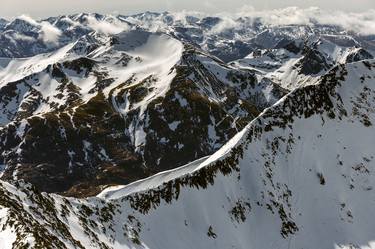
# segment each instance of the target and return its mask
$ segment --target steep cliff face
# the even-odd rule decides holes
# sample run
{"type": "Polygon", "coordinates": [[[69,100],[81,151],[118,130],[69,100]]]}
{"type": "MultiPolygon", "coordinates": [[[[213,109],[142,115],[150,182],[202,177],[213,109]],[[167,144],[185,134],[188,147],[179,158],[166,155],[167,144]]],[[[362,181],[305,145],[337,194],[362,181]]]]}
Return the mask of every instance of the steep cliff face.
{"type": "Polygon", "coordinates": [[[375,102],[375,61],[369,60],[335,67],[326,74],[315,84],[294,90],[261,114],[213,155],[198,160],[183,167],[162,173],[126,186],[109,187],[96,197],[85,199],[66,198],[55,195],[41,194],[27,184],[17,183],[17,187],[2,182],[0,204],[2,208],[0,221],[5,248],[24,245],[38,247],[46,245],[59,248],[251,248],[317,248],[371,248],[375,224],[371,218],[375,179],[372,168],[375,155],[371,146],[374,140],[372,129],[375,118],[374,106],[375,102]]]}

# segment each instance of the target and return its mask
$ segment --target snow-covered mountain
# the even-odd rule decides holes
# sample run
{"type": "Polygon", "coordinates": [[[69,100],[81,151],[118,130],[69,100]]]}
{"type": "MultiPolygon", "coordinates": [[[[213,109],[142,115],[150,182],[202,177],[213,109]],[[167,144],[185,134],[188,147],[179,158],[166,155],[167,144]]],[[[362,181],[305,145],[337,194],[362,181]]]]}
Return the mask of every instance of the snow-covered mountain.
{"type": "Polygon", "coordinates": [[[147,12],[135,15],[120,15],[80,14],[36,20],[26,16],[0,21],[0,248],[245,248],[375,248],[373,234],[375,220],[371,217],[374,198],[373,151],[375,112],[375,36],[356,23],[352,29],[347,24],[327,23],[311,16],[320,14],[311,10],[307,21],[294,23],[278,15],[276,24],[272,17],[208,15],[200,13],[159,13],[147,12]]]}
{"type": "Polygon", "coordinates": [[[0,136],[1,159],[6,166],[2,179],[25,179],[44,191],[55,192],[69,191],[75,194],[100,191],[101,185],[126,183],[169,169],[210,154],[218,149],[264,109],[274,103],[287,92],[281,87],[251,71],[229,66],[215,57],[190,44],[163,33],[155,33],[139,30],[134,30],[112,35],[95,34],[84,37],[53,52],[26,58],[9,60],[0,72],[1,125],[0,136]]]}
{"type": "Polygon", "coordinates": [[[48,192],[61,192],[78,196],[95,194],[108,184],[126,184],[162,171],[174,168],[213,153],[232,137],[241,130],[264,109],[271,106],[289,91],[297,87],[316,83],[332,68],[338,65],[372,58],[372,36],[357,34],[334,25],[270,25],[259,20],[254,21],[249,17],[232,18],[229,26],[227,18],[171,13],[157,13],[147,12],[133,16],[89,14],[53,17],[38,21],[26,16],[21,16],[11,21],[3,20],[0,35],[1,44],[0,75],[0,163],[4,169],[1,176],[3,180],[23,179],[48,192]]]}
{"type": "Polygon", "coordinates": [[[314,84],[295,89],[271,107],[265,110],[212,156],[205,157],[180,168],[162,173],[123,187],[110,187],[95,197],[84,199],[67,198],[52,194],[41,194],[33,187],[18,181],[12,185],[1,181],[1,239],[4,248],[16,247],[87,248],[300,248],[373,248],[375,222],[372,218],[374,191],[373,161],[375,156],[372,146],[374,140],[373,125],[375,121],[375,85],[375,60],[366,60],[333,67],[314,84]]]}
{"type": "Polygon", "coordinates": [[[292,40],[282,40],[273,49],[263,49],[253,52],[244,58],[233,62],[231,64],[241,68],[254,69],[262,73],[268,78],[276,82],[285,88],[291,89],[308,84],[317,79],[335,65],[348,63],[373,58],[372,54],[365,50],[352,37],[344,35],[323,35],[317,36],[313,35],[304,39],[292,40]]]}

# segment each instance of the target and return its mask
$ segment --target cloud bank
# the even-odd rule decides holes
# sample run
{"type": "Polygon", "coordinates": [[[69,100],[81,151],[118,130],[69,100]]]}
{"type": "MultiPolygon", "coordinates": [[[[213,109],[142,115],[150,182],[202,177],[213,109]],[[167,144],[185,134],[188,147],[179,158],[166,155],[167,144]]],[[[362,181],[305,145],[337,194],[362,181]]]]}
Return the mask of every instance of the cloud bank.
{"type": "Polygon", "coordinates": [[[224,17],[232,16],[232,18],[247,17],[254,20],[258,19],[262,21],[262,22],[271,26],[288,25],[298,24],[303,25],[308,25],[312,26],[316,24],[329,25],[333,25],[341,27],[346,30],[356,32],[365,35],[375,34],[375,9],[369,9],[368,11],[359,13],[353,13],[341,11],[328,11],[313,7],[303,9],[296,7],[291,7],[280,9],[259,11],[251,6],[243,6],[236,14],[224,13],[218,14],[226,16],[224,17]]]}
{"type": "MultiPolygon", "coordinates": [[[[189,23],[189,18],[194,17],[201,18],[209,16],[216,16],[221,18],[221,21],[208,32],[213,33],[218,33],[239,27],[245,24],[239,22],[238,18],[245,17],[247,22],[245,25],[252,25],[254,22],[259,21],[266,25],[272,26],[295,25],[304,25],[313,26],[318,24],[325,25],[332,25],[341,27],[345,30],[354,32],[363,35],[375,35],[375,9],[370,9],[364,12],[355,12],[333,11],[323,10],[316,7],[305,8],[291,7],[279,9],[267,10],[258,10],[251,6],[246,5],[233,13],[227,12],[223,12],[215,14],[207,14],[202,12],[188,11],[172,12],[168,14],[173,17],[174,21],[186,25],[189,23]]],[[[100,33],[111,34],[116,34],[131,28],[125,22],[120,21],[124,18],[117,18],[109,14],[104,20],[99,20],[91,16],[87,16],[87,26],[100,33]]],[[[26,21],[35,26],[41,27],[41,38],[47,43],[56,43],[61,35],[61,31],[47,22],[38,22],[26,15],[17,17],[26,21]]],[[[168,29],[168,25],[161,19],[155,18],[151,22],[143,23],[139,20],[129,17],[125,18],[134,24],[147,28],[151,31],[155,31],[168,29]]]]}
{"type": "Polygon", "coordinates": [[[263,24],[271,26],[296,25],[306,25],[313,26],[317,24],[326,25],[332,25],[340,27],[348,31],[352,31],[362,35],[375,35],[375,9],[370,9],[364,12],[357,12],[333,11],[324,10],[317,7],[303,8],[295,7],[291,7],[269,10],[258,10],[251,6],[246,5],[234,12],[224,12],[213,14],[208,14],[201,12],[194,12],[188,11],[176,12],[170,13],[174,16],[178,16],[180,20],[189,16],[195,16],[199,17],[206,16],[216,16],[222,19],[211,31],[213,33],[217,33],[234,28],[238,25],[237,18],[246,17],[250,25],[256,21],[261,21],[263,24]]]}

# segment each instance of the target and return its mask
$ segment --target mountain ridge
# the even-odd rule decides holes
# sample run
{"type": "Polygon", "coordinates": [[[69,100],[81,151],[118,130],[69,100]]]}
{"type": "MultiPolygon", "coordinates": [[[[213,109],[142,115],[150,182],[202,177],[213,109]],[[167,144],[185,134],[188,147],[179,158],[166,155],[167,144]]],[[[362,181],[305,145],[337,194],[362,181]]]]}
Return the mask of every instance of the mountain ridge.
{"type": "Polygon", "coordinates": [[[190,13],[148,12],[135,15],[106,15],[85,13],[52,17],[37,21],[27,16],[22,16],[10,21],[0,21],[0,95],[0,248],[89,248],[112,249],[132,248],[157,249],[220,248],[369,249],[374,247],[372,209],[375,198],[374,155],[373,151],[375,112],[375,41],[370,27],[365,33],[363,26],[372,19],[361,20],[359,15],[349,22],[324,21],[316,9],[290,8],[271,12],[274,16],[265,16],[261,13],[210,16],[190,13]],[[306,20],[296,24],[290,21],[291,12],[306,13],[306,20]]]}
{"type": "MultiPolygon", "coordinates": [[[[91,181],[99,175],[109,180],[108,184],[132,180],[156,172],[173,167],[176,163],[182,165],[190,161],[209,154],[221,146],[228,138],[232,136],[262,109],[276,101],[286,91],[269,81],[258,80],[253,72],[234,68],[190,45],[181,42],[165,34],[142,31],[130,31],[108,38],[104,44],[100,44],[93,50],[84,55],[72,51],[73,43],[53,54],[45,56],[45,62],[33,57],[28,60],[22,60],[18,70],[11,64],[12,71],[16,72],[15,76],[5,73],[6,77],[18,79],[18,81],[8,83],[5,77],[2,99],[5,125],[2,129],[2,156],[7,168],[2,178],[9,179],[16,177],[15,172],[22,173],[21,178],[26,179],[45,191],[54,192],[67,191],[78,182],[80,187],[83,179],[91,181]],[[183,127],[190,129],[194,137],[182,132],[183,127]],[[165,154],[167,150],[177,154],[173,159],[165,154]],[[49,148],[48,153],[40,154],[43,148],[49,148]],[[123,171],[131,175],[118,177],[123,171]],[[116,148],[115,143],[122,143],[122,148],[116,148]],[[171,115],[176,109],[180,111],[177,115],[171,115]],[[105,174],[116,171],[117,176],[105,174]],[[44,139],[44,134],[49,134],[49,139],[44,139]],[[176,133],[180,133],[180,138],[176,139],[176,133]],[[91,169],[85,173],[85,168],[91,169]]],[[[5,72],[11,71],[5,67],[5,72]]]]}
{"type": "MultiPolygon", "coordinates": [[[[110,188],[97,197],[84,199],[66,198],[55,195],[40,194],[28,185],[18,184],[21,195],[8,184],[3,183],[2,205],[9,208],[10,203],[25,203],[17,199],[32,198],[38,209],[30,209],[25,205],[21,209],[32,215],[34,221],[48,227],[55,223],[60,225],[34,241],[36,246],[51,242],[56,246],[72,248],[129,248],[133,246],[141,248],[176,248],[190,248],[193,237],[195,246],[206,248],[228,247],[245,248],[249,246],[268,247],[276,244],[282,248],[308,248],[359,247],[371,242],[370,228],[374,226],[361,212],[370,213],[370,205],[356,205],[358,198],[369,203],[374,190],[366,188],[374,181],[371,171],[373,156],[370,147],[362,151],[357,150],[350,156],[343,154],[349,141],[354,148],[362,143],[367,144],[372,138],[371,128],[375,113],[368,106],[374,105],[375,90],[372,84],[374,75],[375,62],[373,60],[352,63],[334,68],[317,84],[296,89],[284,97],[273,106],[267,109],[214,155],[195,162],[185,167],[144,180],[145,186],[132,193],[133,186],[143,182],[134,183],[123,189],[110,188]],[[322,161],[327,162],[325,168],[317,161],[305,160],[306,164],[300,164],[298,159],[301,146],[314,146],[317,154],[322,156],[322,161]],[[331,139],[336,139],[339,158],[326,150],[326,146],[332,146],[331,139]],[[329,207],[327,215],[315,215],[319,210],[312,203],[329,207]],[[336,187],[346,189],[347,197],[334,194],[336,187]],[[168,179],[168,174],[188,170],[186,174],[168,179]],[[310,196],[296,193],[302,189],[311,189],[310,196]],[[353,144],[353,136],[361,136],[361,143],[353,144]],[[270,237],[257,236],[256,230],[268,233],[270,237]],[[46,214],[44,219],[36,218],[37,211],[46,214]],[[325,227],[324,233],[316,232],[319,227],[325,227]],[[50,203],[61,207],[49,209],[50,203]],[[329,226],[325,221],[327,217],[332,218],[329,226]],[[162,222],[165,230],[156,229],[162,222]],[[319,195],[324,201],[315,202],[319,195]],[[322,134],[322,127],[330,132],[322,134]],[[307,133],[305,126],[311,127],[307,133]],[[318,102],[314,97],[321,96],[318,102]],[[110,229],[101,230],[102,226],[110,229]],[[118,233],[123,228],[124,234],[118,233]],[[57,222],[50,222],[57,218],[57,222]]],[[[25,238],[17,241],[19,247],[30,240],[25,238]]],[[[307,159],[315,157],[307,153],[301,153],[307,159]]],[[[7,222],[5,231],[9,231],[12,223],[7,222]]]]}
{"type": "MultiPolygon", "coordinates": [[[[107,184],[126,184],[159,172],[179,166],[213,153],[261,112],[290,91],[303,85],[314,84],[329,70],[339,64],[373,58],[372,54],[361,46],[364,42],[337,27],[325,26],[288,25],[269,27],[258,22],[248,27],[248,19],[236,19],[239,24],[228,30],[216,30],[224,19],[211,17],[185,17],[181,19],[169,13],[146,13],[129,17],[81,13],[76,15],[51,18],[38,22],[23,16],[5,26],[18,27],[20,32],[34,32],[33,37],[39,37],[51,25],[61,30],[58,41],[50,52],[25,58],[3,58],[0,70],[0,114],[0,147],[2,151],[0,159],[4,169],[2,179],[23,179],[34,184],[43,191],[64,193],[69,195],[84,196],[96,194],[107,184]],[[233,46],[248,55],[244,58],[228,63],[216,51],[229,51],[226,46],[233,46]]],[[[14,29],[6,27],[4,34],[14,29]]]]}

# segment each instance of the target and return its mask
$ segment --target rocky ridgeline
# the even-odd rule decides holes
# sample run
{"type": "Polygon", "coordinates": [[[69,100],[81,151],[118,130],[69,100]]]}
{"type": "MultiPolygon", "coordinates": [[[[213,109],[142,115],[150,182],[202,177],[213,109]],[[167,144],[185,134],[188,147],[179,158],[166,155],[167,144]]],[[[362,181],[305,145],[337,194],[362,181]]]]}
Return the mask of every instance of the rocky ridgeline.
{"type": "Polygon", "coordinates": [[[375,223],[367,217],[372,214],[373,186],[375,179],[372,170],[374,154],[370,143],[374,140],[372,129],[375,116],[374,60],[368,60],[334,67],[315,84],[294,90],[277,103],[263,112],[213,155],[175,170],[162,173],[124,187],[109,188],[96,197],[81,199],[63,197],[53,194],[42,194],[35,188],[21,181],[10,183],[1,182],[0,213],[1,233],[13,234],[6,245],[16,248],[28,247],[75,248],[176,248],[191,248],[191,240],[198,248],[240,248],[256,245],[267,248],[277,243],[282,248],[289,248],[291,240],[299,247],[330,248],[335,244],[343,248],[357,247],[371,240],[371,232],[365,232],[375,227],[375,223]],[[252,235],[257,232],[268,233],[267,237],[252,235]],[[353,140],[353,135],[361,139],[353,140]]]}
{"type": "Polygon", "coordinates": [[[8,180],[15,179],[23,179],[34,184],[38,189],[49,192],[64,192],[69,195],[91,195],[99,192],[102,186],[114,184],[126,184],[164,170],[171,169],[212,153],[218,149],[264,109],[271,105],[287,92],[271,81],[258,78],[255,72],[235,68],[189,44],[181,42],[169,36],[141,31],[134,31],[112,37],[104,44],[98,43],[83,56],[75,52],[76,43],[57,52],[49,57],[60,56],[53,64],[46,63],[42,70],[23,77],[24,73],[16,74],[20,79],[5,84],[0,88],[3,119],[3,126],[0,132],[1,159],[7,167],[1,178],[8,180]],[[182,47],[182,52],[178,56],[176,62],[165,68],[163,63],[155,59],[155,63],[160,69],[148,70],[147,55],[132,55],[133,47],[129,43],[153,47],[152,38],[157,42],[165,39],[169,42],[182,47]],[[144,68],[145,72],[137,71],[137,66],[144,68]],[[165,75],[161,74],[158,70],[165,70],[165,75]],[[160,92],[166,83],[167,88],[160,92]]]}
{"type": "MultiPolygon", "coordinates": [[[[330,25],[302,25],[270,26],[244,18],[237,19],[233,28],[217,30],[223,19],[219,17],[196,17],[187,15],[182,19],[171,13],[147,13],[131,16],[116,16],[93,14],[82,14],[54,17],[39,21],[23,16],[11,21],[0,21],[0,40],[4,45],[0,50],[0,160],[3,180],[23,179],[35,185],[39,190],[77,196],[95,195],[108,185],[126,184],[165,170],[172,169],[215,152],[264,110],[274,104],[290,91],[303,86],[307,89],[324,79],[325,75],[338,65],[371,59],[374,46],[371,36],[358,35],[330,25]],[[44,33],[46,28],[55,34],[55,40],[47,39],[44,33]],[[117,32],[113,32],[97,29],[103,23],[117,32]]],[[[328,96],[322,95],[315,100],[314,105],[324,104],[328,96]]],[[[372,123],[358,112],[361,121],[367,124],[372,123]]]]}

